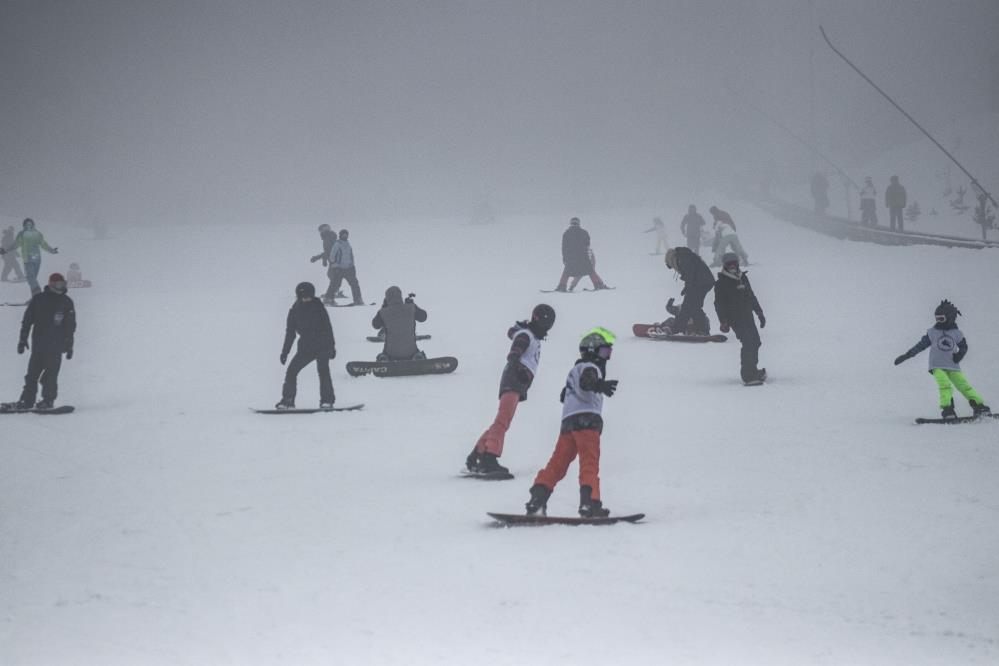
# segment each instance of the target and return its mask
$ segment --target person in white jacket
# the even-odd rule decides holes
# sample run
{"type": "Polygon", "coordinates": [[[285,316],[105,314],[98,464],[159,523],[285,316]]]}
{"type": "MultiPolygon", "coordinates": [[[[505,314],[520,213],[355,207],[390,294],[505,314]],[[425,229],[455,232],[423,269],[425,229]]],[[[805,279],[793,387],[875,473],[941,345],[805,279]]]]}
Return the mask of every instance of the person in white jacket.
{"type": "Polygon", "coordinates": [[[860,192],[861,225],[873,227],[877,226],[876,203],[877,193],[870,176],[866,176],[864,186],[860,192]]]}

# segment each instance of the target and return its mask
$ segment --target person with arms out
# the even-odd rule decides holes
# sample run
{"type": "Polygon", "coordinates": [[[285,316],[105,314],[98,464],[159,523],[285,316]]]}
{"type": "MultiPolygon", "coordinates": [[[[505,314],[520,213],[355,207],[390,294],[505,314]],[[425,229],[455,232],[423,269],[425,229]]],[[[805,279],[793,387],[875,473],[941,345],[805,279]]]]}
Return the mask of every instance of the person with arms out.
{"type": "Polygon", "coordinates": [[[939,401],[942,419],[952,419],[957,417],[953,401],[953,391],[955,387],[968,401],[974,416],[983,416],[991,413],[980,394],[971,386],[961,369],[960,364],[968,350],[967,340],[956,324],[956,317],[962,314],[949,300],[943,300],[934,311],[935,323],[914,346],[893,361],[896,366],[920,353],[926,349],[930,349],[929,359],[929,371],[936,381],[939,392],[939,401]]]}
{"type": "Polygon", "coordinates": [[[509,470],[498,463],[497,459],[502,455],[505,435],[510,426],[519,402],[526,401],[529,389],[537,372],[540,359],[541,343],[555,322],[555,310],[547,304],[539,304],[533,309],[530,321],[518,321],[506,334],[512,341],[501,377],[499,391],[499,408],[493,423],[480,437],[466,459],[466,467],[469,472],[484,474],[508,474],[509,470]]]}
{"type": "Polygon", "coordinates": [[[656,235],[656,246],[654,254],[657,255],[661,254],[669,248],[668,236],[663,222],[661,218],[657,217],[653,219],[652,227],[646,230],[642,233],[650,233],[654,232],[656,235]]]}
{"type": "Polygon", "coordinates": [[[0,248],[0,254],[19,247],[27,281],[30,286],[32,297],[42,291],[37,279],[40,270],[41,260],[41,249],[45,250],[52,254],[58,254],[58,248],[50,247],[42,235],[35,227],[34,221],[30,218],[23,220],[22,231],[18,233],[14,240],[13,246],[0,248]]]}
{"type": "Polygon", "coordinates": [[[870,176],[866,176],[864,185],[860,192],[861,224],[864,226],[873,227],[877,226],[876,201],[877,193],[870,176]]]}
{"type": "Polygon", "coordinates": [[[758,352],[761,345],[760,335],[753,315],[759,318],[759,328],[765,328],[766,318],[745,272],[740,270],[738,254],[728,253],[723,258],[723,270],[719,273],[714,287],[715,293],[715,310],[720,322],[720,330],[725,333],[732,329],[741,343],[741,377],[744,383],[764,381],[766,377],[766,368],[758,369],[758,352]]]}
{"type": "Polygon", "coordinates": [[[6,250],[15,248],[15,231],[13,226],[8,226],[4,230],[0,239],[0,259],[2,259],[2,275],[0,275],[0,281],[10,281],[9,276],[11,272],[15,273],[16,281],[24,281],[24,275],[18,261],[15,253],[6,250]]]}
{"type": "Polygon", "coordinates": [[[372,320],[372,327],[385,330],[385,340],[383,350],[377,357],[377,361],[397,361],[426,359],[426,355],[416,346],[416,322],[426,322],[428,313],[414,303],[415,295],[411,294],[403,301],[401,289],[397,286],[390,286],[385,293],[385,298],[381,308],[372,320]]]}
{"type": "Polygon", "coordinates": [[[584,336],[579,345],[580,357],[568,375],[560,397],[563,406],[560,433],[553,453],[544,469],[539,471],[530,490],[530,498],[526,505],[527,515],[546,514],[548,500],[558,482],[564,478],[570,465],[578,456],[580,493],[579,514],[584,517],[607,517],[610,512],[602,504],[599,471],[601,440],[603,424],[602,413],[603,399],[614,395],[619,380],[606,380],[606,364],[610,358],[615,338],[614,334],[605,328],[599,327],[593,329],[584,336]]]}
{"type": "Polygon", "coordinates": [[[684,299],[675,314],[676,321],[680,326],[680,330],[667,332],[677,334],[710,335],[710,323],[703,309],[704,299],[714,286],[714,278],[710,269],[700,256],[685,247],[669,249],[664,258],[666,266],[676,272],[684,284],[681,294],[684,299]]]}
{"type": "Polygon", "coordinates": [[[688,208],[688,212],[683,218],[680,225],[681,233],[686,237],[687,248],[696,254],[699,254],[701,244],[702,230],[706,224],[705,220],[697,211],[695,205],[691,204],[688,208]]]}
{"type": "Polygon", "coordinates": [[[316,362],[320,385],[320,409],[328,409],[334,407],[335,397],[328,362],[336,357],[335,340],[329,316],[325,307],[317,298],[314,284],[302,281],[295,288],[296,300],[287,314],[285,338],[280,356],[280,363],[285,366],[294,341],[298,337],[297,350],[286,370],[281,399],[276,405],[277,409],[294,409],[297,390],[297,377],[300,371],[311,362],[316,362]]]}
{"type": "Polygon", "coordinates": [[[903,232],[903,213],[906,206],[907,198],[907,194],[905,189],[899,181],[898,176],[891,176],[890,183],[885,192],[885,205],[889,209],[890,229],[893,231],[903,232]]]}
{"type": "Polygon", "coordinates": [[[744,250],[737,234],[735,224],[730,214],[712,205],[709,209],[714,221],[713,225],[715,236],[713,247],[714,255],[712,266],[721,267],[721,257],[728,251],[735,252],[740,258],[743,265],[748,265],[748,255],[744,250]]]}
{"type": "Polygon", "coordinates": [[[575,217],[571,219],[569,228],[564,232],[562,239],[562,254],[564,270],[555,291],[567,292],[567,284],[570,277],[589,276],[593,285],[594,290],[606,289],[608,288],[596,273],[592,261],[590,251],[590,237],[587,231],[581,227],[579,218],[575,217]]]}
{"type": "Polygon", "coordinates": [[[67,293],[66,281],[60,273],[53,273],[43,291],[33,296],[29,302],[22,321],[17,352],[22,355],[26,349],[31,351],[23,391],[16,405],[16,409],[52,409],[58,394],[58,380],[63,354],[68,360],[73,358],[74,337],[77,323],[74,303],[67,293]],[[42,400],[36,403],[39,382],[42,389],[42,400]],[[30,332],[31,339],[30,347],[28,341],[30,332]]]}

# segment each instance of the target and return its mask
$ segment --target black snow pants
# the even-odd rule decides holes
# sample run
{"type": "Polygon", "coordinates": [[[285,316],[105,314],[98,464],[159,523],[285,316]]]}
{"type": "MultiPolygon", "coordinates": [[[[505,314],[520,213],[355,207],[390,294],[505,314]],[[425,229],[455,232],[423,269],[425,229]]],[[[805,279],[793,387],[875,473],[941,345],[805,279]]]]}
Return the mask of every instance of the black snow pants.
{"type": "Polygon", "coordinates": [[[331,281],[329,292],[330,297],[338,292],[343,281],[346,280],[351,289],[353,302],[355,304],[362,304],[363,300],[356,274],[356,267],[352,266],[348,268],[332,268],[330,273],[331,281]]]}
{"type": "Polygon", "coordinates": [[[679,310],[676,316],[677,325],[680,333],[686,333],[687,329],[687,322],[692,319],[691,330],[699,334],[708,335],[710,331],[710,324],[708,318],[703,309],[704,301],[707,294],[712,289],[713,284],[706,287],[687,287],[679,310]]]}
{"type": "Polygon", "coordinates": [[[24,387],[20,398],[21,402],[33,405],[36,401],[39,381],[42,387],[42,398],[46,400],[55,401],[58,391],[58,374],[61,367],[62,355],[60,351],[40,349],[31,350],[24,387]]]}
{"type": "Polygon", "coordinates": [[[335,398],[329,366],[329,354],[324,352],[313,352],[298,350],[288,365],[282,391],[282,401],[294,404],[297,391],[297,377],[300,371],[312,361],[316,361],[320,384],[320,403],[333,403],[335,398]]]}
{"type": "Polygon", "coordinates": [[[750,314],[749,322],[741,322],[737,325],[732,326],[734,333],[741,343],[741,377],[744,382],[756,379],[758,375],[758,353],[762,342],[755,322],[750,314]]]}

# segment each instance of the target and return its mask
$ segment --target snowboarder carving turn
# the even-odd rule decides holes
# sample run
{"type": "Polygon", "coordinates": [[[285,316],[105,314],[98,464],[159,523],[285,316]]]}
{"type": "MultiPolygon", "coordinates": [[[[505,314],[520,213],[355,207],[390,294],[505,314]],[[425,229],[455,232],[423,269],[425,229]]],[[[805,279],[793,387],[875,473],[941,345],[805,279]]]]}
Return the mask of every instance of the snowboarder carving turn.
{"type": "Polygon", "coordinates": [[[740,372],[743,382],[748,385],[757,385],[766,379],[766,368],[758,369],[758,352],[761,341],[753,315],[758,316],[760,329],[765,328],[766,318],[745,272],[740,270],[738,254],[728,253],[723,258],[723,270],[719,272],[715,286],[715,308],[722,332],[734,331],[741,344],[740,359],[741,363],[740,372]]]}
{"type": "Polygon", "coordinates": [[[584,335],[579,344],[580,357],[568,375],[560,397],[563,406],[560,432],[555,449],[545,468],[539,471],[530,490],[530,498],[526,505],[526,515],[546,514],[548,500],[558,482],[564,478],[571,463],[578,455],[580,492],[579,515],[585,517],[606,517],[611,512],[602,504],[599,474],[600,440],[603,425],[602,412],[603,398],[614,396],[619,380],[606,380],[606,363],[610,359],[615,337],[613,332],[598,326],[584,335]]]}
{"type": "Polygon", "coordinates": [[[554,324],[556,316],[554,309],[546,304],[539,304],[533,309],[530,321],[518,321],[508,331],[507,335],[512,341],[501,377],[499,391],[499,407],[494,421],[479,438],[466,460],[466,467],[469,473],[497,478],[512,478],[507,468],[499,464],[497,460],[503,453],[505,434],[509,428],[519,403],[527,400],[528,391],[537,373],[540,358],[541,344],[554,324]]]}
{"type": "Polygon", "coordinates": [[[73,359],[73,351],[76,322],[75,305],[67,293],[66,281],[60,273],[53,273],[43,291],[32,297],[23,316],[17,350],[20,355],[26,350],[31,350],[23,391],[13,409],[22,410],[34,409],[51,411],[58,394],[58,380],[63,354],[67,360],[73,359]],[[36,403],[39,382],[42,389],[42,400],[36,403]],[[31,336],[30,347],[28,342],[29,332],[31,336]]]}
{"type": "Polygon", "coordinates": [[[941,410],[941,418],[945,420],[957,419],[953,401],[953,389],[956,388],[967,399],[975,417],[983,417],[992,413],[980,394],[971,386],[961,369],[960,364],[968,350],[967,340],[956,324],[956,317],[962,314],[953,303],[945,299],[936,308],[934,312],[935,323],[912,348],[894,360],[896,366],[920,353],[926,349],[930,349],[929,360],[929,371],[936,381],[939,392],[939,403],[941,410]]]}
{"type": "Polygon", "coordinates": [[[684,298],[675,315],[675,320],[679,325],[680,331],[669,330],[668,333],[703,335],[710,335],[710,323],[703,309],[704,299],[714,286],[714,278],[709,267],[696,253],[685,247],[677,247],[667,251],[664,258],[665,265],[676,272],[684,284],[681,294],[684,298]]]}
{"type": "Polygon", "coordinates": [[[588,276],[591,280],[594,290],[609,289],[595,270],[590,250],[590,237],[587,231],[582,228],[578,217],[573,217],[567,230],[563,233],[562,242],[562,254],[564,269],[555,291],[566,292],[569,278],[573,277],[588,276]]]}
{"type": "Polygon", "coordinates": [[[300,371],[311,362],[316,362],[320,385],[320,409],[326,409],[334,407],[335,397],[328,362],[336,357],[335,340],[329,316],[322,302],[316,298],[315,287],[311,282],[301,282],[295,288],[296,300],[287,314],[285,338],[280,356],[280,363],[285,366],[294,340],[298,335],[298,346],[295,354],[287,368],[282,389],[282,398],[275,406],[278,410],[294,409],[297,390],[297,377],[300,371]]]}

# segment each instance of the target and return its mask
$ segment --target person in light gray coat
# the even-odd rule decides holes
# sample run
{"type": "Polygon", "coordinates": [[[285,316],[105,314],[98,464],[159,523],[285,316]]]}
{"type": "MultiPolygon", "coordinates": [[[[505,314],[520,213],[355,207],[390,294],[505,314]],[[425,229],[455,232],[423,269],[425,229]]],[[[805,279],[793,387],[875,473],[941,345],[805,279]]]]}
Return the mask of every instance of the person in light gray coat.
{"type": "Polygon", "coordinates": [[[344,278],[350,286],[354,305],[360,305],[364,303],[356,274],[356,270],[352,248],[348,240],[349,232],[344,229],[339,232],[338,239],[333,243],[329,257],[331,283],[328,294],[333,295],[338,293],[344,278]]]}
{"type": "Polygon", "coordinates": [[[411,294],[403,301],[401,289],[397,286],[390,286],[385,293],[385,299],[381,308],[372,320],[372,326],[377,329],[385,328],[385,341],[382,353],[378,354],[377,361],[398,361],[426,359],[425,354],[416,346],[416,322],[425,322],[428,313],[414,303],[415,294],[411,294]]]}

